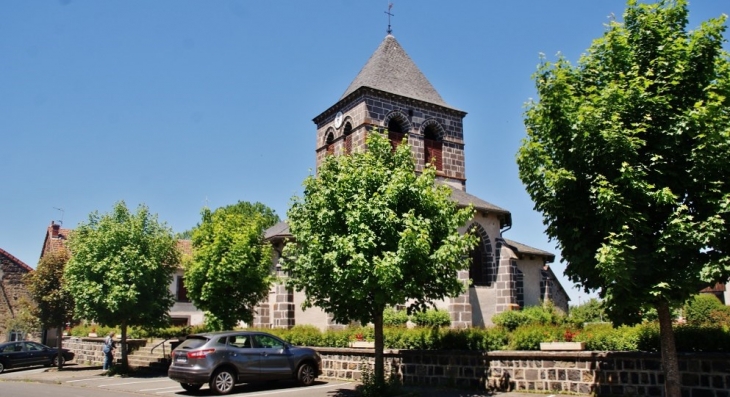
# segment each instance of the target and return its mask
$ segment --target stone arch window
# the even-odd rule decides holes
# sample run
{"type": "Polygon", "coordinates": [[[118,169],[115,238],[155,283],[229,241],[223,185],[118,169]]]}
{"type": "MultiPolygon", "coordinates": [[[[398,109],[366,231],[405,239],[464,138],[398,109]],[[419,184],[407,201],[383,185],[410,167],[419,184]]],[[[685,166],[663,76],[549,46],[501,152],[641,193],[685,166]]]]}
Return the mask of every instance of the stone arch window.
{"type": "Polygon", "coordinates": [[[444,129],[437,121],[430,119],[425,122],[422,126],[422,131],[424,139],[424,164],[433,164],[437,171],[443,171],[443,157],[442,153],[443,149],[443,143],[444,129]]]}
{"type": "Polygon", "coordinates": [[[326,136],[325,145],[326,143],[326,154],[329,155],[333,155],[334,153],[334,135],[333,131],[329,131],[326,136]]]}
{"type": "Polygon", "coordinates": [[[470,254],[472,261],[469,271],[469,276],[472,281],[472,286],[491,286],[496,280],[496,268],[492,252],[492,246],[488,235],[482,226],[478,223],[474,223],[468,228],[478,239],[478,243],[475,249],[472,250],[470,254]]]}
{"type": "Polygon", "coordinates": [[[384,124],[387,128],[388,132],[388,137],[394,150],[396,148],[401,144],[403,139],[410,129],[410,123],[407,116],[403,113],[399,111],[394,111],[387,115],[384,124]]]}
{"type": "Polygon", "coordinates": [[[350,154],[352,151],[352,142],[353,138],[352,131],[352,124],[348,121],[344,124],[343,134],[345,138],[345,154],[350,154]]]}

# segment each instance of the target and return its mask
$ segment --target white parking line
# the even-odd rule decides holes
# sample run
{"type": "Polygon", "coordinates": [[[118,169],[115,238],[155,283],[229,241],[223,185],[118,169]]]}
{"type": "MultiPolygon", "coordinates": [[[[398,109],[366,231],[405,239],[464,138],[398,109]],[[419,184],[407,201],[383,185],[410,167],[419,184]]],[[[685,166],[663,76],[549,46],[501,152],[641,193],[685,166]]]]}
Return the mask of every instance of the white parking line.
{"type": "Polygon", "coordinates": [[[170,387],[157,388],[147,389],[143,389],[137,391],[139,392],[145,392],[159,390],[172,389],[179,390],[180,388],[180,386],[174,386],[170,387]]]}
{"type": "Polygon", "coordinates": [[[164,382],[162,381],[166,382],[169,380],[165,378],[166,379],[160,379],[144,381],[127,382],[121,383],[108,384],[100,385],[97,387],[102,387],[117,386],[135,384],[145,383],[164,382]]]}
{"type": "Polygon", "coordinates": [[[78,379],[74,380],[66,381],[66,383],[70,383],[86,381],[97,380],[102,380],[104,379],[96,378],[88,378],[86,379],[78,379]]]}

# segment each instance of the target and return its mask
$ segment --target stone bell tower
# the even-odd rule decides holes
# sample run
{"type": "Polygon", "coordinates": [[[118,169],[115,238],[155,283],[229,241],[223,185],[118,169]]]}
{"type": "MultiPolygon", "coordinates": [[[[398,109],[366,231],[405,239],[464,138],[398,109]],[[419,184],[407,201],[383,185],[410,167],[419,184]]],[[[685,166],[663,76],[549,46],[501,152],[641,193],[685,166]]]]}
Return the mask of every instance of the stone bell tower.
{"type": "Polygon", "coordinates": [[[317,125],[316,148],[316,163],[318,168],[327,154],[341,155],[364,149],[366,134],[371,131],[383,131],[387,129],[389,137],[394,144],[399,144],[406,134],[416,160],[417,170],[422,170],[426,163],[432,162],[437,170],[437,178],[456,189],[465,190],[466,178],[464,156],[463,119],[466,113],[448,106],[438,93],[392,35],[388,34],[338,101],[312,120],[317,125]]]}

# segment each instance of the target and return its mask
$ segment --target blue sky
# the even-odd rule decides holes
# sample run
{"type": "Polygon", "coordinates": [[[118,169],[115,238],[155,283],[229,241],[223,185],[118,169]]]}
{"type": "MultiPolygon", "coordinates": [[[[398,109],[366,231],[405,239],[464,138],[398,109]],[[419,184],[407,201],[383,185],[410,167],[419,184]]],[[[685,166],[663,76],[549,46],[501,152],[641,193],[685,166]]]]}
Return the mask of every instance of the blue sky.
{"type": "MultiPolygon", "coordinates": [[[[158,0],[154,1],[4,0],[0,3],[0,175],[0,247],[35,268],[49,222],[62,220],[64,228],[73,228],[93,211],[109,212],[116,201],[124,200],[131,209],[143,202],[177,233],[197,225],[202,207],[218,208],[242,200],[267,204],[284,219],[292,196],[300,194],[302,180],[313,171],[316,128],[311,119],[336,102],[386,35],[388,0],[366,1],[212,1],[158,0]]],[[[474,1],[394,0],[392,26],[395,37],[449,105],[468,112],[464,122],[468,192],[511,211],[514,225],[504,237],[559,254],[544,233],[541,215],[537,213],[519,178],[514,156],[524,135],[523,104],[535,94],[532,78],[542,52],[551,60],[560,51],[573,63],[603,31],[610,14],[620,19],[626,3],[614,0],[506,1],[474,1]]],[[[701,21],[730,12],[730,1],[696,0],[690,3],[690,29],[698,26],[701,21]]],[[[587,297],[563,277],[562,281],[575,304],[587,297]]],[[[558,261],[551,266],[561,275],[565,266],[558,261]]]]}

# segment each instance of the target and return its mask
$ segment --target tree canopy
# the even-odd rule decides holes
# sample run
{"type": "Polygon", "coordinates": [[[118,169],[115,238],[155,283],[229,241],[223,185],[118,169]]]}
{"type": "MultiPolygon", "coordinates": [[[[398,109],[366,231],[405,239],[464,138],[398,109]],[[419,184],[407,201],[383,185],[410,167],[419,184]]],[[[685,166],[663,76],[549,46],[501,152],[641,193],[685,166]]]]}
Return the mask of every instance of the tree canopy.
{"type": "Polygon", "coordinates": [[[271,270],[272,266],[272,247],[264,241],[264,231],[280,220],[273,210],[261,203],[238,202],[234,204],[211,211],[206,208],[202,211],[202,222],[194,228],[192,233],[193,253],[192,261],[186,263],[185,282],[189,297],[196,307],[206,312],[206,324],[213,329],[232,329],[240,321],[252,323],[254,307],[266,297],[273,279],[271,270]]]}
{"type": "Polygon", "coordinates": [[[341,156],[330,156],[323,162],[316,176],[310,176],[304,180],[304,197],[295,197],[288,212],[290,231],[296,242],[286,245],[284,253],[284,270],[288,271],[290,285],[306,293],[306,306],[316,306],[333,315],[335,321],[346,324],[354,320],[375,325],[376,375],[382,379],[382,328],[383,312],[387,306],[408,304],[415,309],[423,309],[434,301],[463,293],[465,286],[457,277],[458,270],[468,269],[469,261],[468,251],[476,245],[476,238],[467,233],[462,235],[458,231],[473,215],[473,208],[458,208],[450,198],[450,187],[435,183],[435,167],[427,166],[420,175],[416,173],[414,160],[406,140],[394,150],[386,137],[372,131],[367,138],[367,151],[341,156]]]}
{"type": "Polygon", "coordinates": [[[630,1],[623,22],[610,21],[602,38],[596,39],[574,67],[562,56],[555,62],[542,61],[534,75],[539,99],[528,103],[525,118],[527,135],[518,154],[519,174],[544,221],[548,236],[557,241],[566,264],[566,275],[588,291],[597,290],[611,319],[620,323],[640,321],[642,307],[654,306],[668,317],[670,306],[677,306],[701,288],[717,281],[726,281],[730,275],[730,183],[730,110],[730,62],[722,47],[725,16],[707,21],[694,31],[687,31],[688,10],[686,1],[660,1],[649,5],[630,1]]]}
{"type": "Polygon", "coordinates": [[[65,266],[69,258],[68,252],[64,249],[51,252],[43,256],[35,270],[24,277],[24,282],[29,292],[30,298],[34,301],[33,312],[43,326],[56,329],[57,344],[59,356],[58,365],[62,367],[61,337],[65,324],[73,320],[74,308],[74,301],[68,290],[64,288],[64,280],[63,275],[65,266]]]}
{"type": "Polygon", "coordinates": [[[115,204],[112,212],[104,214],[90,213],[88,222],[79,224],[68,240],[71,256],[64,273],[66,287],[73,297],[77,318],[91,320],[105,326],[120,326],[122,334],[122,360],[126,368],[126,331],[129,326],[155,327],[169,324],[169,310],[174,302],[170,289],[173,271],[179,263],[180,257],[172,230],[163,223],[159,223],[156,215],[150,213],[146,205],[140,205],[135,213],[130,212],[123,201],[115,204]]]}

